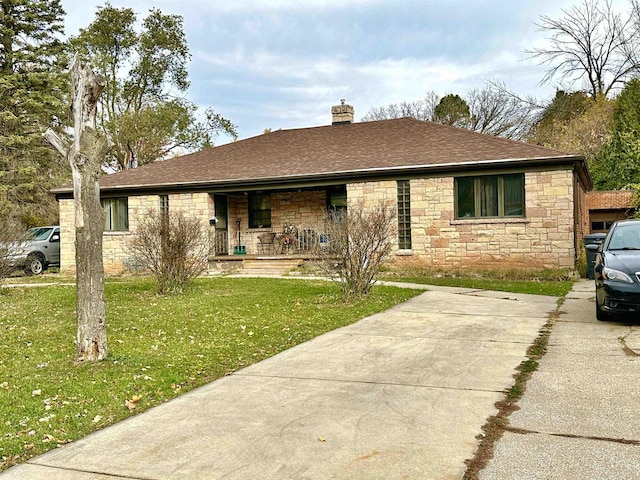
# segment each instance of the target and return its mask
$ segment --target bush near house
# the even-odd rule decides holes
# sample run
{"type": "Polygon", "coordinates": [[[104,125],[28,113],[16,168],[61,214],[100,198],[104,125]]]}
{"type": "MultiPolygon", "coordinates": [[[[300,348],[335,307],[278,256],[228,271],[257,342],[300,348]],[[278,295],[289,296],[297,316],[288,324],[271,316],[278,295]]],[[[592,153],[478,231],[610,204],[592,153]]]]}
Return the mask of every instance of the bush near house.
{"type": "Polygon", "coordinates": [[[183,292],[192,280],[201,274],[207,269],[210,252],[210,243],[207,230],[199,218],[187,216],[183,211],[162,212],[149,210],[145,216],[141,219],[128,245],[129,252],[137,265],[150,271],[156,279],[158,293],[162,294],[177,293],[183,292]]]}

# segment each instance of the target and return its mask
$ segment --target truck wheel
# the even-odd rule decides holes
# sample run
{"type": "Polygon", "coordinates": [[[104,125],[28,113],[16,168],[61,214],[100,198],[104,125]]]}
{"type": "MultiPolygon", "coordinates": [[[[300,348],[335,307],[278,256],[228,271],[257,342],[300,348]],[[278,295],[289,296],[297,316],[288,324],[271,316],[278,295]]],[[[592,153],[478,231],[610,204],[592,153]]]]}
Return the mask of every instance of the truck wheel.
{"type": "Polygon", "coordinates": [[[43,259],[41,255],[36,254],[28,256],[25,268],[25,273],[28,275],[39,275],[44,271],[45,267],[45,262],[44,257],[43,259]]]}

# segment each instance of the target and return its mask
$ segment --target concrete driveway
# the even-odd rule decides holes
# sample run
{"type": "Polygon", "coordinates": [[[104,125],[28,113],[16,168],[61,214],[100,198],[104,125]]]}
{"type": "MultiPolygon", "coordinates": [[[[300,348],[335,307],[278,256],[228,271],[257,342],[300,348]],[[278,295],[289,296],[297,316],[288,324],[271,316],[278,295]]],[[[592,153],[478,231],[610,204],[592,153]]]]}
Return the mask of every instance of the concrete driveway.
{"type": "Polygon", "coordinates": [[[582,281],[575,284],[561,309],[561,314],[551,333],[548,350],[528,385],[524,396],[519,403],[520,409],[510,416],[510,429],[496,445],[494,458],[479,476],[480,480],[532,480],[555,479],[608,480],[637,480],[640,476],[640,319],[630,319],[626,322],[599,322],[595,319],[594,290],[593,281],[582,281]]]}
{"type": "Polygon", "coordinates": [[[497,412],[493,404],[504,397],[504,390],[513,385],[513,373],[556,305],[556,298],[539,296],[429,287],[431,290],[403,304],[327,334],[219,380],[168,403],[15,467],[0,475],[3,479],[56,479],[103,480],[117,478],[152,479],[460,479],[465,470],[464,460],[472,457],[478,443],[476,438],[487,418],[497,412]]]}

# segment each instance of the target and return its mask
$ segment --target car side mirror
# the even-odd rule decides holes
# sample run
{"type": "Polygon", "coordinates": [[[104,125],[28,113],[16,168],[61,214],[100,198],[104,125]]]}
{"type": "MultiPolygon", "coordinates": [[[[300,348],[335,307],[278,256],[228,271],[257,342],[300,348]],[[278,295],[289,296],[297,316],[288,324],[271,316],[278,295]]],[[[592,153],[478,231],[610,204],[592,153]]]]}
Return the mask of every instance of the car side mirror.
{"type": "Polygon", "coordinates": [[[58,242],[60,241],[60,237],[59,234],[53,234],[50,239],[50,243],[58,242]]]}

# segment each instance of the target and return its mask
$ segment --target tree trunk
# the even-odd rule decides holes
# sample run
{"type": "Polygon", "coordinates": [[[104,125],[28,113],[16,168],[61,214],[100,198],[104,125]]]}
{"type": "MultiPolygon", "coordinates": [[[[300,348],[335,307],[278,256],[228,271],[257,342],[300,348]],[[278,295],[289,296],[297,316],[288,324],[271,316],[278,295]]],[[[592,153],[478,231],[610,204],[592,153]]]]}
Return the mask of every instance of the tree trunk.
{"type": "Polygon", "coordinates": [[[95,129],[95,116],[98,99],[105,85],[104,79],[93,73],[89,66],[82,66],[77,56],[73,60],[70,71],[72,92],[72,112],[74,120],[74,141],[72,147],[50,130],[45,131],[45,137],[61,153],[68,158],[72,171],[74,194],[76,241],[77,339],[77,362],[96,361],[106,358],[107,353],[107,344],[104,290],[104,273],[102,253],[103,213],[100,201],[99,178],[101,167],[107,152],[107,145],[105,139],[99,136],[95,129]]]}

